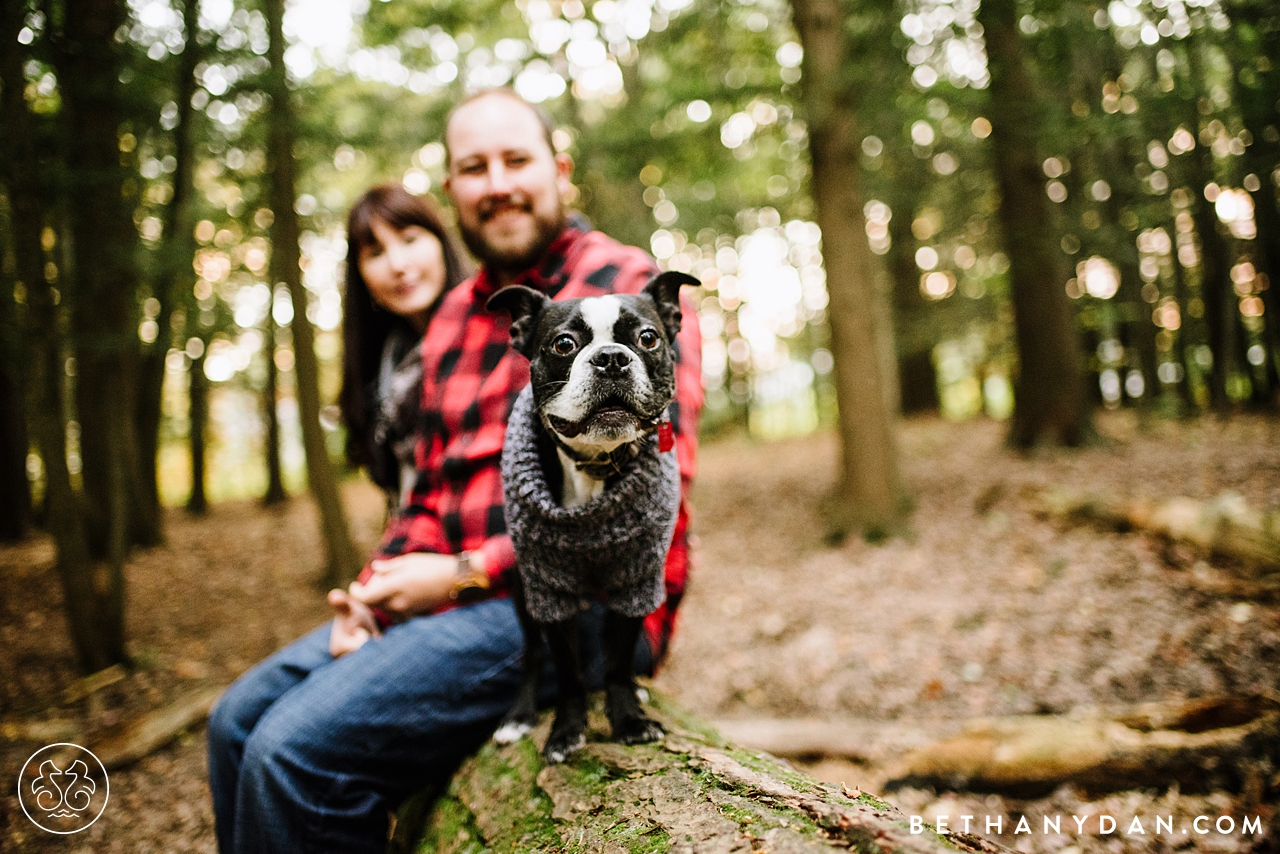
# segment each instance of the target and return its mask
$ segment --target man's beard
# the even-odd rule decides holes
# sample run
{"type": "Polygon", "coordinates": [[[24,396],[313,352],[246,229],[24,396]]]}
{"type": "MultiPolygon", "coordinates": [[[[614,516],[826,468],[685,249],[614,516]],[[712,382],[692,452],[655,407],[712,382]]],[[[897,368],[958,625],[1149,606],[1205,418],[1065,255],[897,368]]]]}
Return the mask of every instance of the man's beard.
{"type": "Polygon", "coordinates": [[[478,211],[481,221],[481,227],[471,227],[459,221],[459,226],[463,242],[475,257],[494,272],[517,274],[535,265],[566,226],[567,218],[563,205],[558,203],[553,215],[538,214],[530,201],[520,202],[503,201],[495,204],[482,205],[478,211]],[[489,242],[482,232],[485,221],[506,207],[514,207],[532,214],[534,229],[531,238],[518,245],[497,246],[489,242]]]}

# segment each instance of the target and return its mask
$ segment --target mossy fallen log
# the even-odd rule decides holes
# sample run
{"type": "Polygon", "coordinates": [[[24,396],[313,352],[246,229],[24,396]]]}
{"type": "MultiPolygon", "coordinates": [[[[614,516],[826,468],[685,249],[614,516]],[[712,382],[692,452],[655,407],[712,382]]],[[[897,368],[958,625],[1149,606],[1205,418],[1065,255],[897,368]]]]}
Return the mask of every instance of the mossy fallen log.
{"type": "Polygon", "coordinates": [[[1043,517],[1074,522],[1085,522],[1122,531],[1140,531],[1192,546],[1206,553],[1220,555],[1241,563],[1241,572],[1252,581],[1273,584],[1280,580],[1280,514],[1260,512],[1249,507],[1241,496],[1226,491],[1208,502],[1182,497],[1175,497],[1157,501],[1078,493],[1060,489],[1044,491],[1033,499],[1033,511],[1043,517]]]}
{"type": "Polygon", "coordinates": [[[907,786],[990,792],[1022,797],[1040,797],[1067,783],[1097,793],[1130,789],[1165,788],[1176,783],[1185,792],[1205,792],[1216,789],[1242,791],[1258,779],[1270,779],[1280,761],[1280,714],[1264,698],[1222,697],[1167,704],[1146,704],[1118,717],[1076,718],[1057,716],[1023,716],[974,720],[959,734],[910,751],[891,773],[887,786],[891,789],[907,786]]]}
{"type": "Polygon", "coordinates": [[[606,741],[607,725],[596,711],[591,716],[587,747],[563,765],[545,766],[538,750],[548,731],[546,719],[530,738],[505,747],[489,742],[459,769],[447,793],[436,802],[412,850],[445,854],[528,852],[773,852],[783,854],[845,850],[868,852],[1006,851],[981,837],[957,834],[940,836],[928,828],[912,834],[908,818],[876,796],[821,783],[768,755],[737,747],[660,697],[648,709],[669,731],[662,742],[628,748],[606,741]]]}

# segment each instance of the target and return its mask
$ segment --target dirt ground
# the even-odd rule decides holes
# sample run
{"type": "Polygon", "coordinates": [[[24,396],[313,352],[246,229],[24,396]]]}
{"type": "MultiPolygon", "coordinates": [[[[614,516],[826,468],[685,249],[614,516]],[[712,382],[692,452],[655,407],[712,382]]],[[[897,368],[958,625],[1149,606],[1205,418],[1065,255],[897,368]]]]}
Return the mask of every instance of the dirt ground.
{"type": "MultiPolygon", "coordinates": [[[[1019,458],[1002,448],[1002,424],[913,419],[900,431],[904,469],[915,503],[909,536],[878,544],[826,545],[817,508],[835,477],[837,445],[828,434],[764,445],[732,439],[704,447],[695,499],[697,562],[674,645],[657,685],[689,709],[711,720],[769,717],[893,722],[938,733],[976,716],[1047,713],[1230,693],[1276,695],[1280,685],[1280,604],[1213,594],[1204,582],[1219,571],[1201,555],[1165,547],[1146,536],[1058,526],[1031,515],[1028,497],[1048,485],[1120,496],[1211,498],[1231,489],[1257,509],[1280,507],[1280,421],[1253,417],[1141,425],[1128,413],[1103,416],[1104,447],[1019,458]]],[[[137,555],[129,565],[128,636],[137,667],[126,679],[70,704],[60,694],[78,679],[63,622],[51,545],[42,539],[0,549],[0,778],[13,781],[27,756],[46,743],[68,740],[91,744],[107,728],[194,691],[227,683],[261,657],[327,618],[315,581],[322,558],[311,504],[299,499],[272,511],[249,504],[218,505],[202,520],[172,510],[167,517],[168,545],[137,555]]],[[[1092,798],[1066,786],[1039,801],[905,788],[887,796],[909,814],[1004,817],[1002,842],[1023,852],[1262,851],[1276,842],[1235,833],[1155,835],[1152,817],[1173,815],[1179,829],[1196,816],[1271,816],[1275,805],[1228,793],[1188,796],[1171,787],[1092,798]],[[1117,817],[1119,830],[1102,835],[1095,819],[1077,834],[1070,815],[1117,817]],[[1040,834],[1041,815],[1063,815],[1063,834],[1040,834]],[[1132,816],[1144,818],[1146,834],[1125,834],[1132,816]],[[1022,814],[1037,832],[1012,833],[1022,814]]],[[[139,762],[111,774],[111,801],[101,821],[74,837],[52,837],[26,822],[13,791],[0,791],[0,852],[214,852],[201,727],[139,762]]],[[[358,541],[371,547],[381,524],[381,498],[368,484],[350,483],[345,493],[358,541]]],[[[827,759],[808,766],[817,776],[875,792],[884,781],[883,767],[827,759]]]]}

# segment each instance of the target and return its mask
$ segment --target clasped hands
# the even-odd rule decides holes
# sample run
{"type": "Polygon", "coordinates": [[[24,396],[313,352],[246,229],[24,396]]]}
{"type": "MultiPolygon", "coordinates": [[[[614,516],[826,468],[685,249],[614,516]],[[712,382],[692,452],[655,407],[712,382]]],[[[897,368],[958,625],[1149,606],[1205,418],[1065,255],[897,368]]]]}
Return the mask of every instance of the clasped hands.
{"type": "Polygon", "coordinates": [[[451,555],[424,553],[408,553],[391,558],[371,561],[372,574],[364,583],[353,582],[347,590],[335,589],[328,593],[328,601],[335,613],[330,635],[330,652],[335,658],[353,651],[381,633],[372,608],[379,608],[394,618],[401,619],[429,612],[448,600],[458,572],[458,557],[451,555]]]}

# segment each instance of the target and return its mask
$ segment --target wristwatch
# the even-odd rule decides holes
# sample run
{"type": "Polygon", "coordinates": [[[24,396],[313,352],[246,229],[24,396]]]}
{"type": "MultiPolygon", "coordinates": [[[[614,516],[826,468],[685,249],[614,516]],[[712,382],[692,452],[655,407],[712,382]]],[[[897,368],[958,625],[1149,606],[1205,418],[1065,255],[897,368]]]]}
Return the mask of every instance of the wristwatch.
{"type": "Polygon", "coordinates": [[[469,602],[479,598],[490,587],[490,581],[487,573],[472,564],[472,551],[463,551],[457,555],[458,565],[454,581],[449,594],[451,600],[462,602],[469,602]]]}

